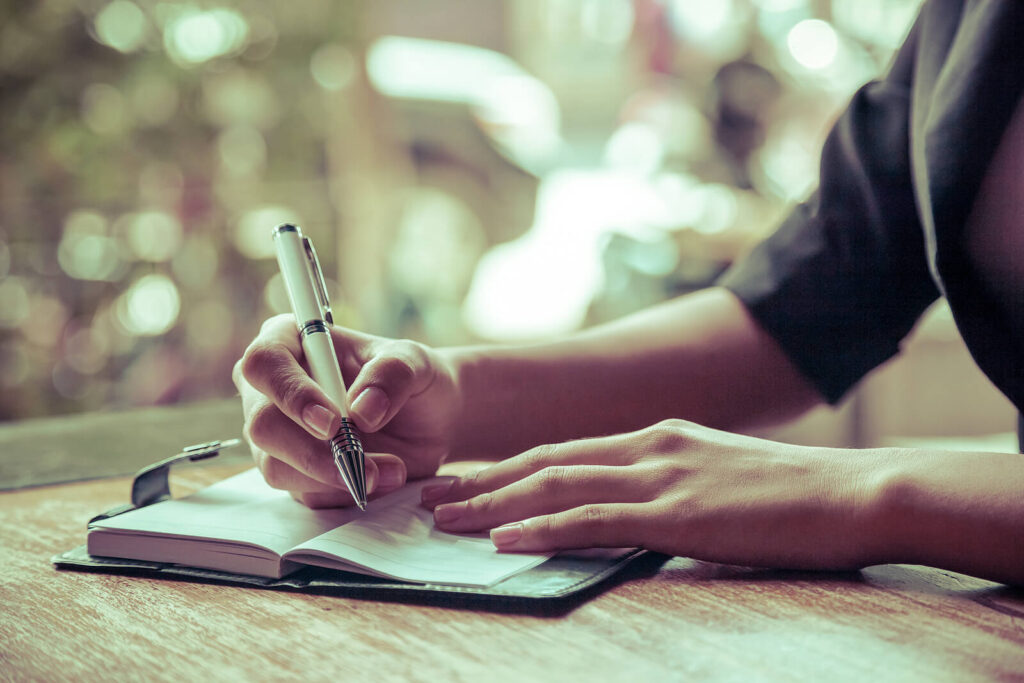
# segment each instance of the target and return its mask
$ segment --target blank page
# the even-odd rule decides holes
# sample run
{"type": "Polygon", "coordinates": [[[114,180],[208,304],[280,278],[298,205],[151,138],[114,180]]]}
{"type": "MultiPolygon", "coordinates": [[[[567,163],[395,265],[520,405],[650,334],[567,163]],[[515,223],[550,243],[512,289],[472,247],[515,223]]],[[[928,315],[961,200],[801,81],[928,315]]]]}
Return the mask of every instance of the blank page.
{"type": "Polygon", "coordinates": [[[549,558],[553,554],[521,554],[499,553],[485,535],[455,535],[436,530],[431,512],[420,506],[420,491],[424,486],[446,480],[444,477],[410,483],[397,491],[370,502],[367,511],[346,525],[327,532],[301,545],[286,555],[289,560],[341,569],[350,568],[332,558],[338,558],[363,568],[364,572],[404,581],[486,587],[516,573],[534,567],[549,558]]]}
{"type": "MultiPolygon", "coordinates": [[[[299,543],[347,522],[360,513],[355,509],[311,510],[292,499],[287,492],[273,489],[266,484],[258,470],[252,469],[212,485],[187,497],[161,502],[94,523],[90,527],[164,537],[179,537],[243,543],[268,550],[275,555],[280,555],[299,543]]],[[[187,564],[190,559],[186,556],[177,561],[187,564]]]]}

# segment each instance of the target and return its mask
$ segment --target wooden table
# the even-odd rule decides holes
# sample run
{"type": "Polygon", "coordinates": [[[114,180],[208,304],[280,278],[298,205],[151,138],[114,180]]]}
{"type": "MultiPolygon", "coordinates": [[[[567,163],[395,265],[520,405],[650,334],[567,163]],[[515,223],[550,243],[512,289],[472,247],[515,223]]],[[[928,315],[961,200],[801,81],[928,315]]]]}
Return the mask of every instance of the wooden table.
{"type": "MultiPolygon", "coordinates": [[[[88,517],[127,500],[129,477],[23,489],[0,496],[0,680],[321,680],[368,681],[617,680],[922,681],[1024,680],[1024,592],[953,573],[911,566],[880,566],[859,573],[823,574],[765,571],[675,559],[640,564],[589,599],[541,609],[501,609],[471,602],[412,604],[82,572],[55,571],[49,563],[51,555],[82,543],[88,517]]],[[[173,479],[182,491],[199,487],[238,470],[239,464],[181,470],[173,479]]]]}

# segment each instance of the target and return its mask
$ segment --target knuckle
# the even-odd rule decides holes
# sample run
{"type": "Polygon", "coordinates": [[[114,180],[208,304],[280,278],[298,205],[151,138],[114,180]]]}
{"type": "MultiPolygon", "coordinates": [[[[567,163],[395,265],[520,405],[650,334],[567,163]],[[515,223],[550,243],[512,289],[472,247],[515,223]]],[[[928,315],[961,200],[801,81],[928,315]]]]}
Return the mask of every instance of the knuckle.
{"type": "Polygon", "coordinates": [[[490,512],[493,506],[493,496],[491,493],[487,492],[478,495],[468,501],[468,506],[471,512],[478,515],[485,515],[490,512]]]}
{"type": "Polygon", "coordinates": [[[297,415],[301,414],[305,405],[318,401],[318,396],[310,382],[304,377],[288,374],[280,378],[277,391],[280,401],[297,415]]]}
{"type": "Polygon", "coordinates": [[[477,470],[465,475],[456,481],[451,490],[451,494],[468,493],[483,489],[483,483],[482,474],[484,470],[477,470]]]}
{"type": "Polygon", "coordinates": [[[644,429],[645,450],[654,453],[671,453],[683,450],[692,445],[693,439],[689,431],[693,424],[686,421],[677,419],[668,419],[644,429]]]}
{"type": "Polygon", "coordinates": [[[289,350],[282,343],[267,343],[256,340],[248,346],[240,360],[242,375],[251,382],[264,376],[279,365],[284,354],[290,354],[289,350]]]}
{"type": "Polygon", "coordinates": [[[526,470],[531,473],[537,473],[547,468],[549,464],[557,455],[557,446],[553,444],[545,444],[534,447],[520,455],[521,463],[526,470]]]}
{"type": "Polygon", "coordinates": [[[555,530],[553,525],[551,516],[541,516],[528,521],[528,525],[531,536],[541,541],[551,541],[555,530]]]}
{"type": "Polygon", "coordinates": [[[542,497],[552,497],[564,490],[569,483],[568,480],[570,477],[568,468],[562,467],[549,467],[542,470],[536,474],[536,483],[535,487],[538,495],[542,497]]]}
{"type": "Polygon", "coordinates": [[[390,381],[403,385],[409,383],[415,378],[416,370],[410,362],[404,357],[393,355],[381,360],[379,368],[381,374],[387,376],[390,381]]]}
{"type": "Polygon", "coordinates": [[[279,412],[276,407],[269,403],[265,403],[255,409],[244,427],[249,442],[255,446],[264,447],[268,444],[275,430],[276,419],[279,412]]]}
{"type": "Polygon", "coordinates": [[[393,341],[396,356],[406,359],[409,364],[413,366],[424,366],[427,362],[428,355],[426,346],[416,341],[405,339],[393,341]]]}
{"type": "Polygon", "coordinates": [[[587,531],[596,531],[604,527],[612,521],[609,511],[604,507],[594,504],[586,504],[577,509],[577,517],[582,527],[587,531]]]}
{"type": "Polygon", "coordinates": [[[415,382],[423,370],[430,367],[428,350],[424,345],[410,340],[388,340],[379,344],[374,350],[376,359],[372,373],[375,377],[399,386],[406,386],[415,382]]]}

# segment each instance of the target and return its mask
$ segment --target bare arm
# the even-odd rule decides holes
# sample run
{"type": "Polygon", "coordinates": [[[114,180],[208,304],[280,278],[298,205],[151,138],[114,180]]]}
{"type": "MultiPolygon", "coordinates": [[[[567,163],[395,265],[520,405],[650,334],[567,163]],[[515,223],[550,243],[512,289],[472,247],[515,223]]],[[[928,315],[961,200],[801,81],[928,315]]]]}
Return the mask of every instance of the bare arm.
{"type": "Polygon", "coordinates": [[[921,564],[940,567],[1002,582],[1024,585],[1024,457],[1017,454],[910,451],[893,452],[884,480],[886,484],[877,505],[878,535],[883,553],[874,561],[921,564]]]}
{"type": "Polygon", "coordinates": [[[489,347],[478,349],[455,349],[444,352],[453,366],[465,405],[457,424],[451,456],[458,458],[504,457],[541,443],[556,443],[569,439],[631,431],[671,417],[680,417],[712,427],[738,429],[776,423],[795,417],[821,401],[820,396],[789,362],[772,338],[762,331],[737,299],[724,288],[711,288],[662,304],[636,314],[553,343],[521,347],[489,347]]]}

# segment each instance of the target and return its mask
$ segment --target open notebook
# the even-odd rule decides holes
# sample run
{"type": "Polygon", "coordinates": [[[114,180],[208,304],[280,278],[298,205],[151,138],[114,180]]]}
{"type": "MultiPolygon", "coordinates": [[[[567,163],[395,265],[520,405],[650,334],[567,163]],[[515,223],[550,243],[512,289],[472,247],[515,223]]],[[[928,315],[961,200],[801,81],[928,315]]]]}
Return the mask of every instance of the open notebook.
{"type": "Polygon", "coordinates": [[[353,508],[314,511],[291,499],[288,493],[270,488],[255,468],[222,481],[185,498],[168,500],[94,522],[89,527],[87,546],[90,555],[168,563],[279,579],[307,564],[411,582],[443,585],[487,587],[548,560],[549,554],[499,554],[487,537],[455,535],[435,530],[431,513],[419,505],[421,488],[442,479],[423,480],[371,501],[366,513],[353,508]]]}

